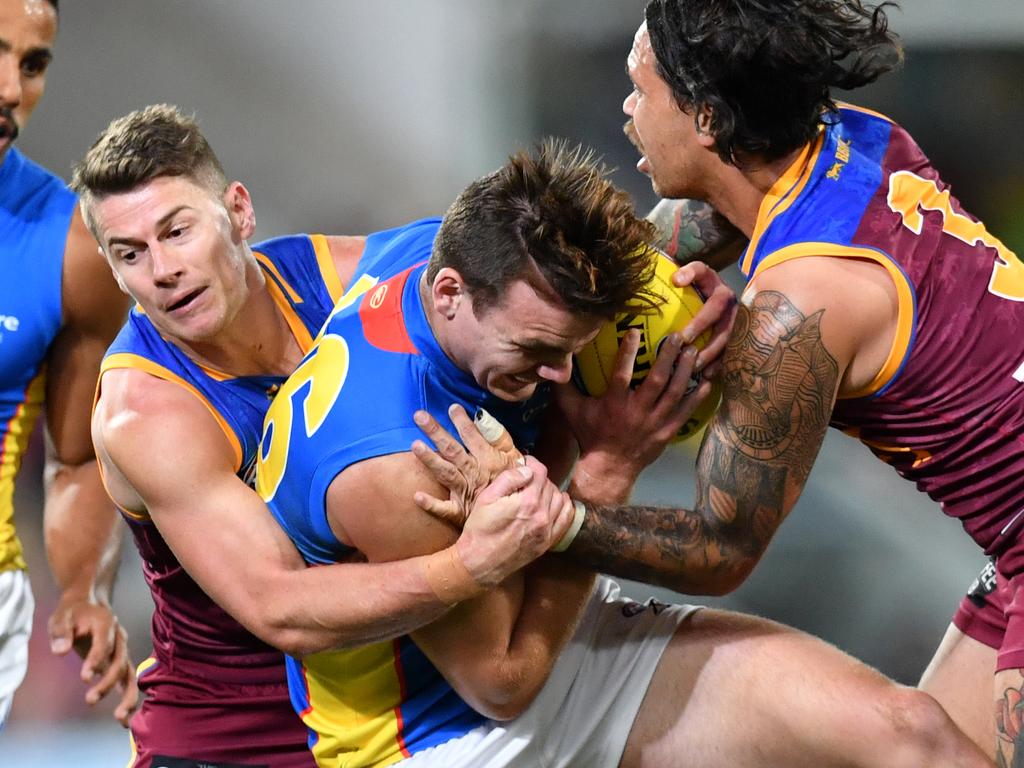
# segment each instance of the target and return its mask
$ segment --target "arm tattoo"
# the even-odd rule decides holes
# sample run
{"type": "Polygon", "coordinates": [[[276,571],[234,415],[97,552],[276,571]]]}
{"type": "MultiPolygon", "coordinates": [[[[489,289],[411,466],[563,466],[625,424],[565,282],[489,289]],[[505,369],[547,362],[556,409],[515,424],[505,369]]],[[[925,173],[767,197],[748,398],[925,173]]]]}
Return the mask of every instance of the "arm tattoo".
{"type": "Polygon", "coordinates": [[[705,437],[697,463],[697,494],[695,510],[647,507],[616,508],[588,505],[588,516],[569,553],[591,567],[626,578],[657,583],[682,591],[718,593],[733,587],[752,569],[803,489],[828,425],[838,380],[839,367],[822,343],[820,332],[821,310],[806,318],[782,293],[760,292],[749,307],[741,306],[724,360],[724,400],[705,437]]]}
{"type": "Polygon", "coordinates": [[[655,226],[658,232],[658,245],[671,257],[681,265],[695,260],[706,261],[717,269],[727,265],[716,263],[715,254],[727,246],[744,239],[742,233],[707,203],[694,200],[672,200],[666,199],[659,202],[647,217],[655,226]]]}

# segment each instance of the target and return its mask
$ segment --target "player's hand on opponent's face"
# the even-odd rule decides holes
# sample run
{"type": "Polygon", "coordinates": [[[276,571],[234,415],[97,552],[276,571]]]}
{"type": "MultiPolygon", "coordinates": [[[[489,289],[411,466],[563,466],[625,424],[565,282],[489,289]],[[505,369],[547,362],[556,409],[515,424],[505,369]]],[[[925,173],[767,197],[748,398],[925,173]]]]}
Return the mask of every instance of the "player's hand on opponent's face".
{"type": "Polygon", "coordinates": [[[672,276],[673,283],[678,286],[694,285],[705,299],[704,305],[682,331],[683,341],[687,345],[710,328],[711,336],[708,343],[698,352],[695,369],[706,378],[712,378],[720,371],[721,357],[729,339],[738,309],[735,293],[721,278],[717,272],[703,262],[693,262],[679,268],[672,276]]]}
{"type": "Polygon", "coordinates": [[[428,468],[439,483],[449,490],[449,499],[442,500],[422,492],[415,495],[415,503],[425,511],[458,528],[462,527],[470,510],[481,491],[504,470],[523,463],[523,456],[516,448],[507,430],[495,419],[484,411],[478,412],[476,420],[470,418],[462,406],[455,404],[449,408],[449,414],[461,437],[461,444],[425,410],[414,413],[414,421],[438,448],[436,452],[421,441],[413,442],[412,453],[428,468]]]}
{"type": "Polygon", "coordinates": [[[504,471],[478,495],[456,544],[459,556],[478,584],[487,587],[496,586],[510,575],[550,550],[565,534],[574,519],[574,509],[571,499],[548,479],[546,467],[532,457],[527,457],[524,464],[504,471]]]}
{"type": "Polygon", "coordinates": [[[686,391],[697,360],[697,349],[683,345],[679,332],[666,337],[649,374],[635,389],[630,387],[634,363],[640,343],[640,332],[631,330],[623,336],[606,391],[599,397],[586,397],[570,383],[555,388],[555,400],[580,447],[580,457],[573,475],[574,495],[597,503],[612,504],[625,502],[638,474],[659,456],[667,445],[711,391],[711,384],[704,379],[688,396],[686,391]]]}
{"type": "Polygon", "coordinates": [[[85,598],[62,598],[48,622],[52,653],[63,656],[74,649],[83,660],[80,679],[89,686],[85,696],[86,703],[93,705],[115,689],[121,693],[113,715],[126,728],[139,703],[139,695],[134,668],[128,652],[126,631],[119,624],[110,607],[85,598]]]}

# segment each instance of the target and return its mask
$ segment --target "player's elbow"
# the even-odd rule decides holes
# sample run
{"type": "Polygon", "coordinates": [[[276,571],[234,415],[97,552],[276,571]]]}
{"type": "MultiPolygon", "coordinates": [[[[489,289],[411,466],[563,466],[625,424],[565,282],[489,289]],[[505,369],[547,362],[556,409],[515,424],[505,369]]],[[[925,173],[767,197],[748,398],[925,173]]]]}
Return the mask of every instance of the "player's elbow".
{"type": "Polygon", "coordinates": [[[546,679],[536,679],[510,664],[497,664],[485,675],[478,675],[470,693],[459,692],[474,709],[484,716],[497,721],[508,721],[520,716],[533,701],[546,679]]]}

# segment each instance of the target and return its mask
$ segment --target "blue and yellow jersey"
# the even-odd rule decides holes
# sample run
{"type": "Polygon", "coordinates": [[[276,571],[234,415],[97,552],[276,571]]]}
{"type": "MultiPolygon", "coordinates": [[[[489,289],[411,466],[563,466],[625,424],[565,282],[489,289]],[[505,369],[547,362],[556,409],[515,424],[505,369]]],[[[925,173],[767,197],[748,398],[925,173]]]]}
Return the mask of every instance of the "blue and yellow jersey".
{"type": "MultiPolygon", "coordinates": [[[[156,604],[152,624],[154,653],[158,661],[177,670],[200,664],[206,677],[250,683],[284,682],[282,654],[259,641],[205,595],[181,566],[148,516],[131,514],[123,510],[143,560],[143,570],[156,604]]],[[[101,367],[101,378],[107,371],[127,368],[140,370],[179,385],[191,393],[209,410],[232,446],[236,473],[248,483],[253,481],[259,438],[267,409],[284,376],[233,377],[197,364],[178,347],[162,338],[145,314],[135,308],[108,351],[101,367]]],[[[308,349],[343,291],[324,236],[295,235],[271,240],[253,246],[253,252],[264,273],[266,285],[304,353],[308,349]]]]}
{"type": "Polygon", "coordinates": [[[958,518],[976,541],[1009,568],[1011,556],[1024,569],[1024,516],[1020,515],[1024,487],[1024,352],[1019,340],[1024,334],[1024,263],[961,206],[910,135],[884,115],[843,104],[837,123],[826,125],[764,198],[741,268],[751,277],[779,263],[808,256],[863,259],[879,263],[890,275],[900,304],[895,336],[887,361],[869,386],[836,402],[831,424],[861,439],[873,452],[941,504],[946,514],[958,518]]]}
{"type": "Polygon", "coordinates": [[[47,350],[62,326],[61,288],[64,253],[76,199],[62,181],[23,156],[16,148],[10,148],[0,167],[0,274],[5,275],[0,281],[0,571],[25,568],[21,545],[15,533],[13,514],[14,483],[35,421],[42,406],[44,391],[44,362],[47,350]]]}
{"type": "MultiPolygon", "coordinates": [[[[470,413],[483,406],[508,426],[518,444],[529,445],[535,437],[537,417],[545,396],[542,392],[526,403],[508,403],[489,394],[447,357],[430,330],[418,288],[440,222],[430,219],[370,236],[348,292],[333,314],[316,345],[280,392],[267,415],[258,469],[257,488],[309,564],[323,564],[345,559],[353,552],[334,537],[327,520],[324,496],[332,480],[350,464],[374,457],[408,451],[413,440],[423,437],[411,418],[415,409],[426,409],[455,434],[446,410],[453,401],[463,404],[470,413]]],[[[315,735],[310,746],[320,765],[383,766],[465,733],[482,722],[482,717],[465,704],[408,637],[349,650],[314,654],[300,662],[289,658],[288,673],[293,705],[315,735]]]]}

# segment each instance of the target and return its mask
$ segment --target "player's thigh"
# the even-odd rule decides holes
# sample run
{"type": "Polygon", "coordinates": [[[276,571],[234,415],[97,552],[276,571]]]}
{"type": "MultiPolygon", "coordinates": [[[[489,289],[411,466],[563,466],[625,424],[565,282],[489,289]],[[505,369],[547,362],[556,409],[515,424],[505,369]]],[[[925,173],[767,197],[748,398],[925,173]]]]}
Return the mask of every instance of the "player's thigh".
{"type": "Polygon", "coordinates": [[[920,681],[919,688],[927,692],[940,703],[960,729],[993,758],[995,745],[995,720],[991,703],[992,691],[992,679],[996,665],[997,650],[967,635],[951,624],[948,628],[935,654],[920,681]]]}
{"type": "Polygon", "coordinates": [[[934,712],[945,718],[932,700],[918,691],[901,686],[821,640],[769,621],[744,615],[703,609],[683,623],[662,657],[630,734],[621,765],[628,767],[685,765],[691,767],[728,765],[732,768],[776,766],[905,765],[904,753],[914,730],[932,731],[934,712]],[[892,745],[893,754],[879,753],[881,744],[892,745]]]}

